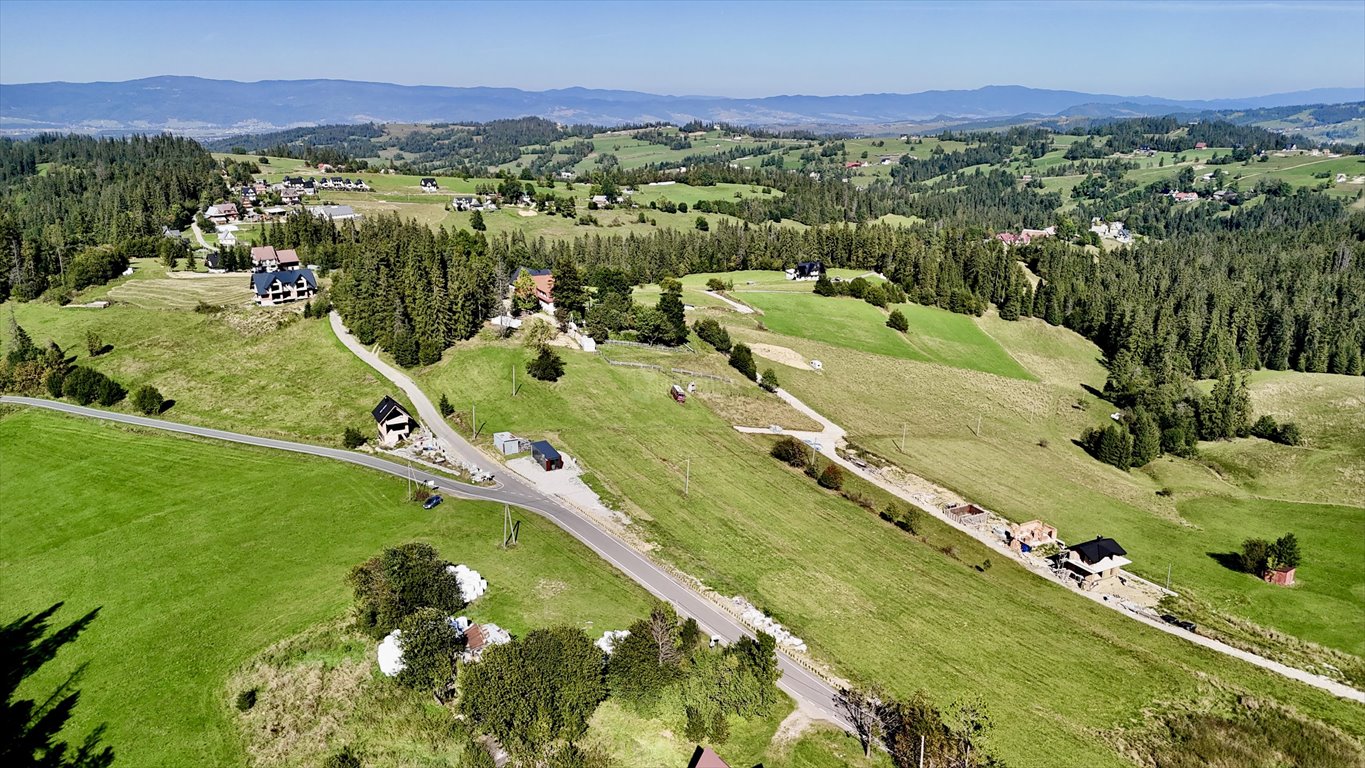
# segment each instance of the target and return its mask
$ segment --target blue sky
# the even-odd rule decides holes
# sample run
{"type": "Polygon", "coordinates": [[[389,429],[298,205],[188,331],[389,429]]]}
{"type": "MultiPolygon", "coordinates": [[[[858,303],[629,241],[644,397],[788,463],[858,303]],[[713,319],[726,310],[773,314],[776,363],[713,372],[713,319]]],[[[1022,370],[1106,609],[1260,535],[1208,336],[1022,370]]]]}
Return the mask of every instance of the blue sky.
{"type": "Polygon", "coordinates": [[[0,0],[0,82],[123,80],[168,73],[237,80],[333,78],[416,84],[509,86],[535,90],[575,86],[728,96],[908,92],[1002,84],[1178,98],[1236,97],[1320,87],[1365,87],[1365,0],[1182,2],[843,2],[442,3],[438,2],[75,2],[0,0]]]}

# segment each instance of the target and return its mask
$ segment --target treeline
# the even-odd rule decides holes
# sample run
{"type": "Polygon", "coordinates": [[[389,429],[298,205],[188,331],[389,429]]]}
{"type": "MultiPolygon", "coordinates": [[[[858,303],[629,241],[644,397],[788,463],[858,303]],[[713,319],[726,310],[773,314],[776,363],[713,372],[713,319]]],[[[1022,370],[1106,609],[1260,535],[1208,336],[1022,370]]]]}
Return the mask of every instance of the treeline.
{"type": "Polygon", "coordinates": [[[1287,148],[1293,145],[1303,148],[1317,147],[1317,143],[1301,135],[1279,133],[1255,126],[1234,124],[1225,120],[1202,121],[1192,124],[1172,116],[1131,118],[1074,130],[1073,134],[1108,137],[1108,152],[1129,152],[1142,147],[1168,152],[1182,152],[1194,149],[1200,141],[1210,147],[1243,147],[1255,150],[1273,151],[1287,148]]]}
{"type": "Polygon", "coordinates": [[[227,194],[211,155],[192,140],[170,136],[99,139],[83,136],[43,135],[27,141],[0,140],[0,301],[11,296],[30,301],[54,286],[80,287],[80,280],[101,281],[123,270],[128,256],[157,256],[162,228],[187,226],[200,207],[227,194]]]}

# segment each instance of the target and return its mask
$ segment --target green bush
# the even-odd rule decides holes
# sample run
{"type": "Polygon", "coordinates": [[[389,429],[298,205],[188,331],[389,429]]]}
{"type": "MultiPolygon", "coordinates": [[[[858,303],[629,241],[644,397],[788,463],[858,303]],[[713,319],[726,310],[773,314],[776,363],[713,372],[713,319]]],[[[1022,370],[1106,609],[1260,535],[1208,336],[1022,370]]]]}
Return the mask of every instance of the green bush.
{"type": "Polygon", "coordinates": [[[904,333],[908,331],[908,322],[903,313],[897,309],[893,309],[890,313],[886,325],[893,329],[904,333]]]}
{"type": "Polygon", "coordinates": [[[243,712],[248,711],[254,707],[257,701],[258,693],[256,688],[251,688],[239,692],[235,700],[236,709],[243,712]]]}
{"type": "Polygon", "coordinates": [[[355,449],[366,443],[366,437],[361,431],[354,427],[347,427],[343,434],[343,445],[348,449],[355,449]]]}
{"type": "Polygon", "coordinates": [[[766,368],[762,373],[760,385],[764,390],[771,392],[775,392],[780,386],[776,373],[772,368],[766,368]]]}
{"type": "Polygon", "coordinates": [[[729,359],[729,364],[745,376],[749,381],[753,381],[757,375],[756,365],[749,347],[742,343],[738,343],[732,348],[729,359]]]}
{"type": "Polygon", "coordinates": [[[527,363],[527,373],[537,380],[555,382],[564,374],[564,362],[551,348],[547,346],[541,348],[537,356],[527,363]]]}
{"type": "Polygon", "coordinates": [[[825,488],[833,490],[839,490],[843,487],[844,477],[843,471],[837,464],[829,463],[820,474],[817,481],[819,485],[825,488]]]}
{"type": "Polygon", "coordinates": [[[701,339],[720,352],[725,353],[731,350],[732,344],[728,331],[715,320],[711,318],[707,318],[694,323],[693,329],[701,339]]]}
{"type": "Polygon", "coordinates": [[[165,401],[161,393],[154,387],[150,385],[143,385],[136,390],[133,397],[133,404],[136,409],[147,415],[152,415],[160,412],[165,401]]]}
{"type": "Polygon", "coordinates": [[[806,467],[808,450],[807,446],[795,437],[787,436],[780,439],[772,448],[770,453],[773,457],[794,467],[806,467]]]}

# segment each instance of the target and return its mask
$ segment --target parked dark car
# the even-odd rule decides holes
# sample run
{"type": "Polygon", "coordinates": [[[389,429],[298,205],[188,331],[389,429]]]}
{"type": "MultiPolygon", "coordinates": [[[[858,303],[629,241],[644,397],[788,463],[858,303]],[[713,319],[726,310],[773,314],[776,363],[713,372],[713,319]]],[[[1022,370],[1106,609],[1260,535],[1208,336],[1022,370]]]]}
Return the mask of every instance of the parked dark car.
{"type": "Polygon", "coordinates": [[[433,495],[426,500],[423,504],[424,509],[429,510],[437,506],[443,502],[443,498],[439,495],[433,495]]]}
{"type": "Polygon", "coordinates": [[[1196,632],[1196,625],[1191,621],[1179,619],[1179,618],[1170,614],[1164,614],[1160,616],[1162,621],[1177,627],[1193,633],[1196,632]]]}

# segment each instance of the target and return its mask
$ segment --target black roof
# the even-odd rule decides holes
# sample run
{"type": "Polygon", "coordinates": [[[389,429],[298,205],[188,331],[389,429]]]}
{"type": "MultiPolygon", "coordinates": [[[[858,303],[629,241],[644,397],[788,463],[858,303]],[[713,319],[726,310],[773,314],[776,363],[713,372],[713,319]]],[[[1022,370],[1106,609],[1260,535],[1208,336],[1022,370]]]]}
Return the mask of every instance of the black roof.
{"type": "Polygon", "coordinates": [[[532,452],[546,459],[557,460],[561,458],[559,453],[554,449],[548,441],[541,440],[530,443],[532,452]]]}
{"type": "Polygon", "coordinates": [[[207,268],[212,269],[217,269],[220,262],[220,255],[216,252],[211,252],[204,257],[204,263],[207,268]]]}
{"type": "Polygon", "coordinates": [[[390,396],[386,395],[381,400],[376,407],[372,410],[372,414],[377,423],[382,423],[388,420],[396,410],[406,416],[408,415],[401,405],[390,396]]]}
{"type": "Polygon", "coordinates": [[[1068,549],[1079,553],[1084,561],[1088,563],[1095,563],[1109,556],[1122,556],[1128,554],[1113,538],[1097,537],[1093,540],[1071,546],[1068,549]]]}
{"type": "Polygon", "coordinates": [[[311,270],[306,268],[269,272],[253,273],[252,278],[253,287],[258,295],[266,295],[272,282],[277,278],[283,283],[295,283],[301,276],[310,288],[316,289],[316,280],[311,270]]]}

